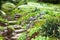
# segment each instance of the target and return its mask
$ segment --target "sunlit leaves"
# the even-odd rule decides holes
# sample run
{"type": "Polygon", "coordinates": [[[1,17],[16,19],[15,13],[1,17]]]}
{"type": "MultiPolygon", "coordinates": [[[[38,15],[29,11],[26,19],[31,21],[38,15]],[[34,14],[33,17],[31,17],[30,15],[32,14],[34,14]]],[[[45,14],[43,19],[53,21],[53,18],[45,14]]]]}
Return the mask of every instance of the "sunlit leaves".
{"type": "Polygon", "coordinates": [[[34,40],[49,40],[49,37],[40,36],[36,36],[35,39],[31,39],[34,40]]]}
{"type": "Polygon", "coordinates": [[[0,40],[4,40],[4,39],[0,34],[0,40]]]}
{"type": "Polygon", "coordinates": [[[29,31],[28,36],[32,36],[34,33],[39,31],[39,26],[38,28],[36,27],[35,27],[30,29],[29,28],[28,33],[29,31]]]}
{"type": "Polygon", "coordinates": [[[26,33],[22,33],[22,35],[17,39],[20,40],[25,40],[26,38],[26,33]]]}
{"type": "Polygon", "coordinates": [[[14,9],[16,6],[12,3],[6,3],[2,5],[2,9],[6,10],[7,11],[14,9]]]}
{"type": "Polygon", "coordinates": [[[40,27],[45,23],[45,19],[40,19],[40,21],[35,21],[35,25],[36,27],[40,27]]]}

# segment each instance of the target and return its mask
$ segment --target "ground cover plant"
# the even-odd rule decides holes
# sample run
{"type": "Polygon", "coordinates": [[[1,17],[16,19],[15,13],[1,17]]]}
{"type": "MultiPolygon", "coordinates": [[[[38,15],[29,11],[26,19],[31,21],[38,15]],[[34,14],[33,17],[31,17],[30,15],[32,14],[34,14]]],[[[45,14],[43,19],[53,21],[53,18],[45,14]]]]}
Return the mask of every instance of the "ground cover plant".
{"type": "MultiPolygon", "coordinates": [[[[52,5],[52,1],[51,0],[47,2],[49,3],[39,2],[41,1],[39,0],[32,0],[34,1],[30,0],[20,0],[22,1],[18,0],[13,1],[15,0],[5,0],[7,1],[2,0],[1,2],[0,17],[0,40],[60,40],[60,4],[55,4],[55,1],[52,5]]],[[[46,0],[44,1],[46,2],[46,0]]],[[[59,0],[58,1],[60,2],[59,0]]]]}

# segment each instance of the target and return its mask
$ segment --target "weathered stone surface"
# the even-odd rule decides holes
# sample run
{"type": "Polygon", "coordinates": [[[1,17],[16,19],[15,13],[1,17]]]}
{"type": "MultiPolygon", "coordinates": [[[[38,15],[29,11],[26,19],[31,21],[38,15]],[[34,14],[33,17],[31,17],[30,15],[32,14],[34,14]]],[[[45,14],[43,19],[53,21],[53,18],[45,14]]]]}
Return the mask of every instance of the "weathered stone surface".
{"type": "Polygon", "coordinates": [[[23,27],[20,25],[14,25],[14,27],[13,25],[14,29],[21,29],[23,27]]]}
{"type": "Polygon", "coordinates": [[[18,29],[13,32],[17,33],[21,33],[27,30],[23,29],[18,30],[18,29]]]}

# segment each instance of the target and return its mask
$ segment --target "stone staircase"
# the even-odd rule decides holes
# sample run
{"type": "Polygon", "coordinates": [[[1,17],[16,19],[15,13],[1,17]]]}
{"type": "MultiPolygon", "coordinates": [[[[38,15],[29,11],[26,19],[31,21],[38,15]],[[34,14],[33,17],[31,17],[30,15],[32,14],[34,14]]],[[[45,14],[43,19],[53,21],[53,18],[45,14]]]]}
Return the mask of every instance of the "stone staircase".
{"type": "Polygon", "coordinates": [[[4,40],[17,40],[17,38],[21,35],[23,35],[21,34],[27,30],[21,27],[23,26],[14,24],[16,21],[9,21],[9,24],[11,24],[11,23],[15,25],[12,25],[12,27],[16,30],[12,31],[13,30],[7,27],[4,27],[6,28],[2,31],[0,31],[0,35],[1,33],[4,38],[4,40]]]}
{"type": "Polygon", "coordinates": [[[17,39],[22,33],[26,31],[26,29],[22,29],[21,26],[14,26],[15,29],[13,33],[12,34],[11,40],[12,39],[13,40],[17,40],[17,39]]]}

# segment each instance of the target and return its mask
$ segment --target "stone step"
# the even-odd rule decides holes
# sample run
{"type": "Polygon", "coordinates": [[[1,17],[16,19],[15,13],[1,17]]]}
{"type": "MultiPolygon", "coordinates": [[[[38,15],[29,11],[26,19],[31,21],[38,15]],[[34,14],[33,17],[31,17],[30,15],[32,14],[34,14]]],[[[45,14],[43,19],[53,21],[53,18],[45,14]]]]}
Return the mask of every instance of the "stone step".
{"type": "Polygon", "coordinates": [[[5,33],[0,31],[1,36],[3,33],[5,33]]]}
{"type": "Polygon", "coordinates": [[[20,33],[18,34],[17,34],[11,37],[11,39],[16,39],[23,34],[20,33]]]}
{"type": "Polygon", "coordinates": [[[7,25],[8,27],[8,24],[1,21],[0,22],[0,26],[6,27],[7,25]]]}
{"type": "Polygon", "coordinates": [[[8,21],[9,24],[12,25],[17,23],[17,21],[8,21]]]}
{"type": "Polygon", "coordinates": [[[14,33],[13,31],[12,36],[16,35],[15,31],[14,33]]]}
{"type": "Polygon", "coordinates": [[[14,27],[13,25],[14,29],[22,29],[22,26],[20,25],[14,25],[14,27]]]}
{"type": "Polygon", "coordinates": [[[8,23],[16,23],[18,21],[8,21],[8,23]]]}
{"type": "Polygon", "coordinates": [[[17,37],[21,36],[21,33],[17,34],[13,37],[17,37]]]}
{"type": "Polygon", "coordinates": [[[13,32],[17,33],[21,33],[26,31],[26,29],[19,29],[21,30],[16,30],[13,32]]]}
{"type": "Polygon", "coordinates": [[[16,37],[11,37],[11,40],[17,40],[18,37],[14,36],[16,37]]]}

